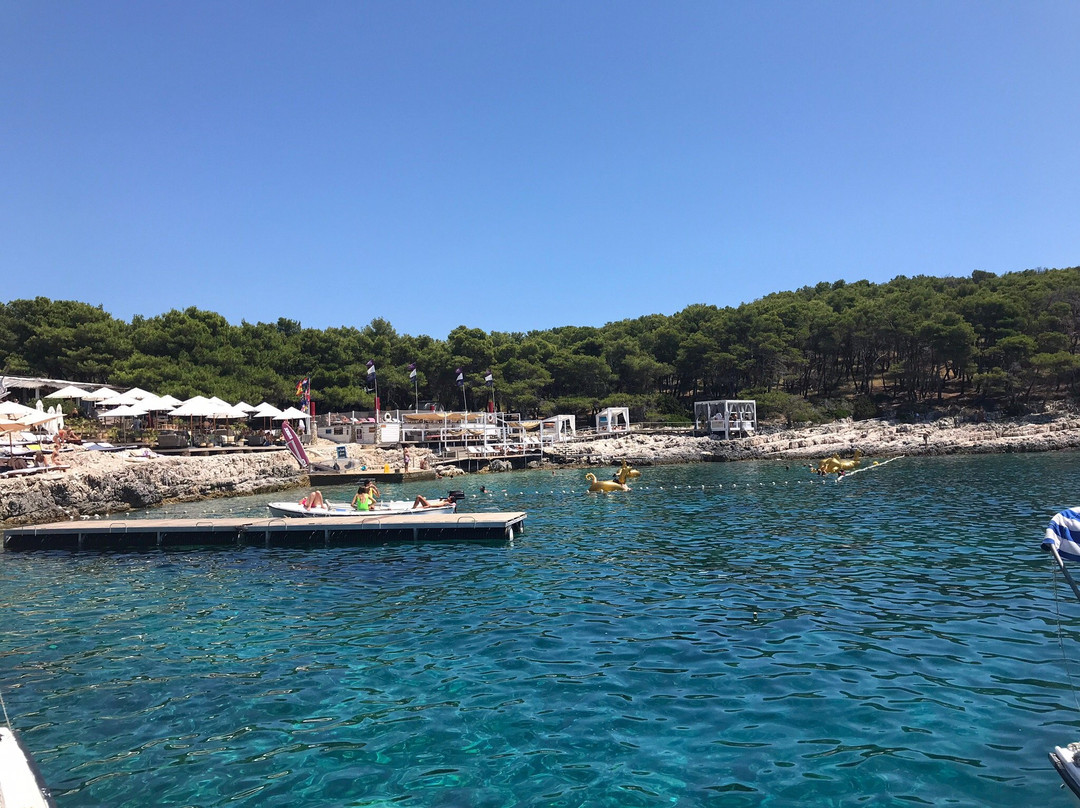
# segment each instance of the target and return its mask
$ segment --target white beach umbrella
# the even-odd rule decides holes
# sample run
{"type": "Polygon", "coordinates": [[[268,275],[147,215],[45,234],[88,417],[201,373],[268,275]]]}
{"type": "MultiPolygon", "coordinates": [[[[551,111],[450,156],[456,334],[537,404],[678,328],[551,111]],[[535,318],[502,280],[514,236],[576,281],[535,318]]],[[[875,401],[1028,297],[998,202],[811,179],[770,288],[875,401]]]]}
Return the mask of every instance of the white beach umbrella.
{"type": "Polygon", "coordinates": [[[69,385],[45,396],[45,398],[54,399],[79,399],[83,398],[88,394],[87,390],[71,385],[69,385]]]}
{"type": "Polygon", "coordinates": [[[117,391],[113,390],[106,386],[104,386],[84,395],[82,399],[92,401],[100,401],[111,397],[117,395],[117,391]]]}
{"type": "Polygon", "coordinates": [[[130,396],[140,401],[150,398],[156,398],[154,394],[137,387],[127,391],[126,395],[130,396]]]}
{"type": "Polygon", "coordinates": [[[181,404],[181,400],[171,395],[167,394],[166,395],[158,397],[160,401],[168,403],[173,406],[177,406],[181,404]]]}
{"type": "Polygon", "coordinates": [[[308,414],[294,407],[289,407],[278,415],[273,417],[273,420],[280,420],[278,421],[297,419],[306,419],[310,416],[308,414]]]}
{"type": "Polygon", "coordinates": [[[59,417],[55,414],[39,412],[31,408],[25,408],[30,411],[23,414],[20,418],[12,419],[0,416],[0,432],[7,432],[9,441],[9,454],[14,454],[13,437],[15,432],[21,432],[29,428],[46,423],[59,417]]]}
{"type": "Polygon", "coordinates": [[[140,399],[135,393],[135,391],[128,391],[124,393],[118,393],[105,399],[99,400],[98,403],[99,406],[129,405],[139,403],[140,399]]]}
{"type": "Polygon", "coordinates": [[[148,411],[135,403],[130,405],[122,405],[101,415],[102,418],[125,417],[134,417],[147,415],[148,411]]]}
{"type": "Polygon", "coordinates": [[[174,404],[156,396],[152,396],[139,401],[139,405],[151,412],[167,412],[173,410],[179,403],[174,404]]]}
{"type": "Polygon", "coordinates": [[[249,413],[256,411],[257,407],[251,405],[241,400],[241,401],[236,404],[235,407],[249,413]]]}
{"type": "Polygon", "coordinates": [[[28,407],[17,402],[5,400],[0,402],[0,416],[5,417],[11,420],[37,412],[34,408],[28,407]]]}
{"type": "Polygon", "coordinates": [[[215,408],[210,403],[209,399],[202,396],[194,396],[181,403],[172,411],[171,415],[176,416],[205,417],[211,417],[210,413],[215,408]]]}
{"type": "MultiPolygon", "coordinates": [[[[213,405],[212,413],[208,416],[214,419],[225,419],[237,417],[231,413],[234,411],[232,405],[226,403],[223,405],[219,404],[213,405]]],[[[241,417],[246,417],[246,412],[245,414],[241,417]]]]}
{"type": "Polygon", "coordinates": [[[253,417],[259,417],[272,418],[281,414],[282,411],[273,405],[265,401],[256,407],[253,413],[253,417]]]}

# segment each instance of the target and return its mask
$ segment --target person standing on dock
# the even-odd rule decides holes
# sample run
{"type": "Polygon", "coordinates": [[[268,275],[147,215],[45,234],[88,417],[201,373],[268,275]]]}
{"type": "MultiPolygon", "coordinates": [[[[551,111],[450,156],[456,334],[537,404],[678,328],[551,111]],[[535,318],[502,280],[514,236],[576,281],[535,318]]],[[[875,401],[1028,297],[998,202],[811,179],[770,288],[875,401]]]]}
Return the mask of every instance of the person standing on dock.
{"type": "Polygon", "coordinates": [[[408,473],[410,466],[410,461],[411,459],[408,447],[403,445],[403,454],[404,470],[408,473]]]}

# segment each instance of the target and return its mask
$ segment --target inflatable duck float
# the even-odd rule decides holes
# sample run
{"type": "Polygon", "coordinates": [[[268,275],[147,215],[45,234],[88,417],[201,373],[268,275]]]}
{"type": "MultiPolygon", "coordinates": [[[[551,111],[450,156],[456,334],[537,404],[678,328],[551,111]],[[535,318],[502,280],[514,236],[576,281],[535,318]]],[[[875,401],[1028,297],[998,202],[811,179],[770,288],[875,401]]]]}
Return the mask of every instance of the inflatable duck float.
{"type": "Polygon", "coordinates": [[[817,470],[818,474],[825,474],[845,472],[851,471],[858,467],[862,455],[861,450],[856,450],[852,458],[841,458],[836,455],[820,460],[817,470]]]}
{"type": "Polygon", "coordinates": [[[626,483],[630,479],[634,479],[640,477],[640,472],[628,466],[625,460],[622,465],[615,475],[615,479],[608,481],[598,481],[594,474],[590,473],[586,474],[586,480],[590,482],[589,492],[602,492],[625,491],[631,490],[626,483]]]}

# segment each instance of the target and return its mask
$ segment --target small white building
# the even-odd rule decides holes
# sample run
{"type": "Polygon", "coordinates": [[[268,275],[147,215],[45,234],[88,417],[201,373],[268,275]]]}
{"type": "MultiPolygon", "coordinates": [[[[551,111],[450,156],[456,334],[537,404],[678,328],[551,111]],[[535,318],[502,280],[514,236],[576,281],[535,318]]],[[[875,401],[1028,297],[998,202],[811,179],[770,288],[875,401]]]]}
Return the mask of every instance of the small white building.
{"type": "Polygon", "coordinates": [[[757,433],[756,400],[718,400],[694,402],[695,432],[706,431],[710,434],[722,436],[726,439],[733,437],[746,437],[757,433]]]}
{"type": "Polygon", "coordinates": [[[605,433],[628,432],[630,428],[629,408],[623,407],[611,407],[601,410],[596,416],[596,431],[605,433]]]}

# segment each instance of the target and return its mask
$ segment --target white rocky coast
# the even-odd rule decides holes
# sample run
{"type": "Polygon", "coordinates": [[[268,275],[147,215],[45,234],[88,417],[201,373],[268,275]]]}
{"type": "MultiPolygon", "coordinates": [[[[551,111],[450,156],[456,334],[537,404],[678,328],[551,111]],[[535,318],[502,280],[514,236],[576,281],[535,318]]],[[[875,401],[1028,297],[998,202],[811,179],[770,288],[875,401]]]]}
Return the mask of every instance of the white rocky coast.
{"type": "MultiPolygon", "coordinates": [[[[716,460],[775,459],[820,459],[834,454],[849,455],[857,448],[873,459],[901,455],[1013,452],[1035,452],[1080,448],[1080,414],[1065,412],[982,423],[963,423],[947,417],[924,424],[903,424],[883,420],[841,421],[821,426],[763,432],[755,437],[725,441],[676,433],[640,433],[564,444],[544,452],[544,466],[613,466],[625,461],[636,466],[716,460]]],[[[309,484],[288,451],[194,457],[160,456],[140,457],[127,453],[106,453],[76,449],[62,455],[69,470],[0,480],[0,527],[96,516],[168,502],[295,488],[309,484]]],[[[349,445],[347,462],[375,469],[400,466],[401,451],[349,445]]],[[[319,440],[308,450],[314,462],[333,463],[336,444],[319,440]]],[[[425,450],[414,450],[414,463],[434,461],[425,450]]]]}
{"type": "MultiPolygon", "coordinates": [[[[0,479],[0,526],[41,523],[90,516],[97,516],[174,501],[188,501],[285,489],[308,485],[307,477],[287,450],[252,453],[221,454],[207,457],[164,456],[142,451],[100,452],[73,447],[62,454],[62,463],[71,467],[66,470],[0,479]]],[[[402,452],[350,445],[348,462],[373,469],[401,465],[402,452]]],[[[314,462],[334,463],[336,443],[318,441],[307,453],[314,462]]],[[[413,452],[418,463],[427,452],[413,452]]]]}
{"type": "Polygon", "coordinates": [[[1058,413],[980,423],[964,423],[948,416],[923,424],[906,424],[877,419],[858,421],[847,419],[824,425],[763,432],[753,437],[727,440],[671,434],[634,434],[557,447],[546,454],[556,462],[583,465],[616,465],[623,460],[638,466],[711,460],[784,459],[820,459],[834,454],[849,455],[859,448],[865,456],[885,458],[900,455],[963,454],[1009,452],[1035,452],[1080,448],[1080,414],[1058,413]]]}

